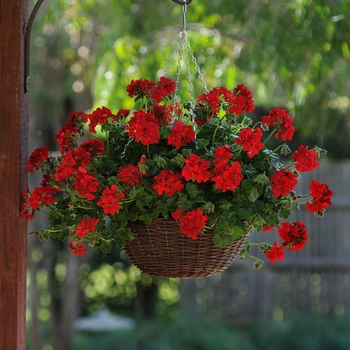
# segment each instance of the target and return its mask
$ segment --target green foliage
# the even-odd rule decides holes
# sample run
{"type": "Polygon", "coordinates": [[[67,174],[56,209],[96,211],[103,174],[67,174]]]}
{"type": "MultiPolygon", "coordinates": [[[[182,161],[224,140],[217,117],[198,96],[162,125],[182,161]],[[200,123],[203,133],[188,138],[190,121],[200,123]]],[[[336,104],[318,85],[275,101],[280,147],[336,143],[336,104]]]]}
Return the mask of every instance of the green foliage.
{"type": "Polygon", "coordinates": [[[167,322],[154,320],[149,323],[143,324],[133,330],[97,334],[87,337],[80,333],[76,342],[76,350],[82,349],[86,350],[93,349],[97,346],[106,350],[116,350],[120,349],[131,350],[141,349],[158,350],[194,350],[198,349],[202,350],[225,349],[230,350],[234,349],[245,350],[293,350],[297,349],[306,350],[348,350],[350,346],[349,323],[347,319],[339,318],[305,318],[280,322],[255,322],[250,325],[237,327],[225,325],[217,321],[179,319],[174,322],[167,322]]]}

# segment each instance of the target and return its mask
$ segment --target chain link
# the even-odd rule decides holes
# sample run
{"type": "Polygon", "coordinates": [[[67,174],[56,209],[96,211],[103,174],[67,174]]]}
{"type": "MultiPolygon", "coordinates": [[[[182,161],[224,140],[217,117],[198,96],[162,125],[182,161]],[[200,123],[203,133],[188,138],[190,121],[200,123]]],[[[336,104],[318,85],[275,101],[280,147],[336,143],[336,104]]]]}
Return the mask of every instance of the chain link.
{"type": "Polygon", "coordinates": [[[177,100],[177,96],[179,88],[180,80],[180,74],[183,57],[185,62],[188,84],[190,109],[191,109],[190,113],[193,121],[195,116],[193,112],[194,106],[194,99],[192,77],[190,63],[190,58],[193,63],[196,70],[202,86],[207,93],[208,91],[207,86],[204,80],[204,78],[197,63],[197,61],[190,46],[190,44],[188,40],[186,31],[181,31],[181,39],[174,51],[167,65],[163,74],[165,76],[167,75],[170,68],[174,61],[176,56],[178,56],[178,61],[176,73],[175,83],[176,85],[174,93],[173,102],[173,107],[172,114],[174,114],[175,103],[177,100]],[[184,57],[183,56],[184,52],[184,57]]]}
{"type": "Polygon", "coordinates": [[[121,154],[121,158],[122,160],[125,156],[126,150],[129,145],[133,140],[133,137],[129,136],[128,142],[127,143],[124,147],[124,149],[122,153],[121,154]]]}

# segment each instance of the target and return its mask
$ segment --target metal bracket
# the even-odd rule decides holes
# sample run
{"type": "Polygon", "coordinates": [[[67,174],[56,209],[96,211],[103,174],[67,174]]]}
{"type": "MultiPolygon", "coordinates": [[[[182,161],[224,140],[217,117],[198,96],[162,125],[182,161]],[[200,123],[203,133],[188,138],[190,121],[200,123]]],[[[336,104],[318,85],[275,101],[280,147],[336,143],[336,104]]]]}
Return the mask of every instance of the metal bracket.
{"type": "Polygon", "coordinates": [[[24,89],[25,93],[28,93],[29,75],[30,53],[30,38],[32,26],[33,22],[38,11],[44,0],[38,0],[33,9],[30,15],[27,26],[26,25],[23,29],[23,33],[25,37],[25,43],[24,47],[25,53],[24,64],[25,62],[24,72],[25,76],[24,83],[24,89]]]}
{"type": "Polygon", "coordinates": [[[176,0],[171,0],[174,2],[180,5],[188,5],[193,1],[191,0],[184,1],[176,0]]]}

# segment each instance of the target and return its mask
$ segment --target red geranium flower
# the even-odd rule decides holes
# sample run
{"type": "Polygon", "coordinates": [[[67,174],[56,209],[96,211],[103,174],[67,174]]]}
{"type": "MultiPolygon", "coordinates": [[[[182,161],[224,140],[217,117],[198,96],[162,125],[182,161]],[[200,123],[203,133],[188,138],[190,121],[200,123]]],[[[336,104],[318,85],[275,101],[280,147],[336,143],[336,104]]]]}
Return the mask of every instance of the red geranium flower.
{"type": "Polygon", "coordinates": [[[117,193],[118,189],[118,186],[114,184],[110,186],[112,187],[108,187],[104,189],[102,195],[97,203],[97,205],[101,206],[102,207],[105,214],[109,214],[113,215],[118,211],[120,210],[121,206],[121,204],[117,202],[121,199],[125,198],[125,194],[122,192],[117,193]]]}
{"type": "Polygon", "coordinates": [[[140,110],[136,111],[126,127],[124,129],[128,131],[128,135],[134,138],[137,142],[141,142],[143,145],[154,144],[158,143],[160,136],[159,127],[160,127],[159,123],[157,119],[153,114],[140,110]]]}
{"type": "Polygon", "coordinates": [[[174,171],[163,169],[159,174],[154,177],[154,182],[151,187],[157,192],[159,196],[166,194],[170,197],[176,194],[176,192],[181,191],[184,187],[181,174],[177,173],[172,172],[174,171]]]}
{"type": "Polygon", "coordinates": [[[122,118],[126,118],[130,113],[130,110],[124,109],[120,109],[122,110],[119,110],[114,119],[122,118]]]}
{"type": "Polygon", "coordinates": [[[131,165],[125,166],[120,166],[118,171],[117,176],[123,182],[127,183],[132,186],[136,186],[135,185],[140,183],[141,181],[141,175],[140,168],[137,166],[131,165]]]}
{"type": "Polygon", "coordinates": [[[211,179],[215,184],[215,188],[220,189],[223,193],[229,190],[233,192],[240,184],[243,178],[241,171],[241,167],[240,162],[236,161],[231,164],[221,165],[215,166],[211,179]]]}
{"type": "Polygon", "coordinates": [[[286,222],[279,224],[282,226],[278,230],[279,236],[284,240],[283,245],[290,248],[291,251],[297,251],[303,248],[308,240],[308,232],[307,232],[304,224],[299,221],[290,223],[286,222]]]}
{"type": "Polygon", "coordinates": [[[233,90],[234,96],[233,100],[230,101],[232,105],[229,110],[229,112],[238,115],[242,114],[244,112],[250,112],[254,111],[254,103],[252,93],[246,86],[242,84],[238,84],[233,90]]]}
{"type": "Polygon", "coordinates": [[[279,243],[278,243],[275,241],[273,245],[274,246],[270,248],[272,249],[267,250],[266,254],[266,258],[271,262],[273,263],[277,261],[278,260],[283,260],[284,258],[285,253],[283,250],[284,246],[279,243]]]}
{"type": "Polygon", "coordinates": [[[83,167],[79,167],[76,173],[75,179],[73,183],[73,186],[80,196],[84,197],[89,200],[93,200],[96,196],[96,193],[98,189],[99,185],[99,183],[96,178],[94,174],[88,171],[84,168],[83,167]]]}
{"type": "Polygon", "coordinates": [[[169,96],[173,94],[176,88],[176,83],[171,79],[167,78],[163,76],[162,76],[159,81],[157,85],[163,89],[165,91],[166,95],[170,95],[169,96]]]}
{"type": "Polygon", "coordinates": [[[215,151],[214,156],[215,156],[214,163],[216,166],[223,165],[227,164],[229,159],[233,158],[232,157],[232,154],[230,149],[230,145],[226,145],[224,146],[218,146],[215,151]]]}
{"type": "Polygon", "coordinates": [[[81,149],[83,149],[91,155],[100,155],[105,154],[104,143],[103,141],[95,139],[90,139],[90,140],[83,142],[80,146],[81,149]]]}
{"type": "Polygon", "coordinates": [[[43,146],[45,147],[38,148],[33,151],[27,162],[28,166],[28,171],[31,173],[33,173],[34,169],[37,169],[41,168],[42,164],[45,163],[48,158],[48,146],[43,146]]]}
{"type": "Polygon", "coordinates": [[[73,252],[76,255],[84,256],[84,255],[87,250],[87,248],[83,243],[71,240],[69,244],[69,247],[73,252]]]}
{"type": "Polygon", "coordinates": [[[63,157],[62,161],[58,166],[55,171],[54,176],[55,181],[63,181],[71,176],[76,170],[76,166],[77,162],[76,161],[72,156],[72,155],[71,151],[68,151],[66,155],[63,157]]]}
{"type": "Polygon", "coordinates": [[[97,125],[101,125],[108,122],[108,118],[110,118],[115,119],[115,115],[111,112],[111,110],[103,106],[102,108],[98,108],[95,110],[90,114],[85,114],[83,122],[84,121],[85,123],[89,122],[89,132],[95,134],[96,134],[96,132],[95,128],[97,125]]]}
{"type": "Polygon", "coordinates": [[[215,89],[211,90],[211,91],[203,93],[198,97],[197,102],[199,104],[206,104],[210,106],[211,111],[210,115],[217,114],[219,113],[219,106],[221,101],[219,91],[215,89]]]}
{"type": "Polygon", "coordinates": [[[309,186],[310,192],[310,197],[312,197],[311,201],[306,203],[309,212],[313,212],[318,213],[322,212],[327,208],[325,207],[330,206],[332,205],[331,198],[333,194],[333,193],[325,183],[321,183],[318,181],[312,180],[309,186]]]}
{"type": "Polygon", "coordinates": [[[55,203],[55,199],[52,195],[60,191],[60,190],[61,189],[47,185],[46,186],[34,188],[29,198],[28,199],[28,206],[33,210],[35,210],[39,208],[42,203],[47,204],[53,204],[55,203]]]}
{"type": "Polygon", "coordinates": [[[81,132],[78,126],[83,120],[86,114],[82,111],[78,111],[71,114],[68,121],[56,134],[56,140],[60,150],[62,154],[66,153],[69,150],[76,147],[76,142],[74,138],[79,136],[81,132]]]}
{"type": "Polygon", "coordinates": [[[277,198],[281,195],[285,196],[290,193],[294,189],[298,182],[297,177],[297,175],[289,170],[283,169],[284,168],[281,169],[276,171],[273,176],[269,177],[272,182],[271,188],[272,192],[272,195],[277,198]]]}
{"type": "Polygon", "coordinates": [[[186,212],[181,212],[180,207],[174,212],[172,213],[172,217],[180,223],[180,231],[187,236],[193,240],[197,240],[199,235],[202,231],[208,219],[207,215],[203,215],[203,211],[201,209],[193,210],[186,212]]]}
{"type": "Polygon", "coordinates": [[[96,218],[86,218],[88,219],[83,219],[77,227],[76,230],[76,232],[79,238],[83,238],[82,237],[90,232],[94,232],[97,224],[100,220],[96,218]]]}
{"type": "Polygon", "coordinates": [[[297,151],[294,152],[291,156],[295,163],[294,165],[297,171],[302,172],[311,171],[315,169],[316,167],[320,165],[320,164],[317,160],[317,154],[315,150],[310,150],[309,151],[308,146],[300,145],[297,151]]]}
{"type": "Polygon", "coordinates": [[[274,135],[276,139],[280,138],[284,141],[288,140],[292,140],[296,128],[292,125],[293,117],[289,116],[287,111],[279,108],[274,109],[270,110],[269,115],[262,117],[262,125],[265,125],[269,127],[276,127],[278,132],[274,135]]]}
{"type": "Polygon", "coordinates": [[[21,208],[20,215],[26,219],[28,221],[32,221],[34,218],[33,211],[31,207],[29,206],[28,201],[30,194],[30,193],[29,189],[27,189],[23,191],[21,196],[22,198],[21,204],[21,208]]]}
{"type": "Polygon", "coordinates": [[[168,144],[173,146],[177,148],[179,148],[185,144],[190,142],[194,140],[195,138],[195,133],[192,126],[188,125],[184,125],[183,123],[179,121],[171,128],[171,132],[172,133],[167,136],[168,144]]]}
{"type": "Polygon", "coordinates": [[[275,227],[276,229],[276,225],[272,225],[274,226],[266,226],[262,228],[262,232],[265,232],[273,230],[275,227]]]}
{"type": "Polygon", "coordinates": [[[192,179],[196,179],[194,180],[199,183],[208,181],[210,177],[210,171],[208,171],[208,170],[210,166],[210,162],[201,158],[197,155],[193,154],[183,160],[186,164],[182,169],[182,174],[186,181],[188,181],[192,179]]]}
{"type": "Polygon", "coordinates": [[[249,158],[251,158],[258,154],[264,145],[261,141],[261,140],[263,133],[261,129],[257,128],[253,130],[249,128],[245,128],[239,133],[238,138],[235,139],[234,142],[242,146],[243,146],[243,150],[247,152],[249,158]]]}

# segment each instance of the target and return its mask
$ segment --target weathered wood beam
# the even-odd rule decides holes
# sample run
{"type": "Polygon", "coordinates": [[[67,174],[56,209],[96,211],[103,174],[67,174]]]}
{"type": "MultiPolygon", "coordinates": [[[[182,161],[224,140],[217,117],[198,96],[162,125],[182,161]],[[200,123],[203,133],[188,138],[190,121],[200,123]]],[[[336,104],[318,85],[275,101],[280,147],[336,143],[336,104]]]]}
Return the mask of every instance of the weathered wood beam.
{"type": "Polygon", "coordinates": [[[25,220],[19,216],[21,195],[22,190],[27,187],[27,169],[26,165],[28,136],[28,97],[24,92],[24,38],[23,29],[26,23],[28,8],[28,0],[0,0],[0,197],[1,203],[0,226],[0,349],[9,350],[25,350],[26,285],[26,268],[27,230],[25,220]]]}

